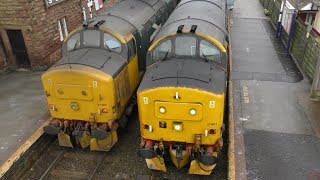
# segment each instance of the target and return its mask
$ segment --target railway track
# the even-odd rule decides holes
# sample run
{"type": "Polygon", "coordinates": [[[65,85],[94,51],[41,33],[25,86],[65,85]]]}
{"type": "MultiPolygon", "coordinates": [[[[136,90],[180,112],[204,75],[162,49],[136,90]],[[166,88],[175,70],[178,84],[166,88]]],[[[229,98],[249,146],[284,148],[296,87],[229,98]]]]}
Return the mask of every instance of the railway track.
{"type": "Polygon", "coordinates": [[[85,179],[90,180],[94,178],[99,168],[106,156],[106,152],[96,152],[88,154],[88,153],[79,152],[72,150],[68,151],[67,149],[62,149],[47,169],[40,178],[40,180],[51,179],[51,178],[58,179],[85,179]]]}

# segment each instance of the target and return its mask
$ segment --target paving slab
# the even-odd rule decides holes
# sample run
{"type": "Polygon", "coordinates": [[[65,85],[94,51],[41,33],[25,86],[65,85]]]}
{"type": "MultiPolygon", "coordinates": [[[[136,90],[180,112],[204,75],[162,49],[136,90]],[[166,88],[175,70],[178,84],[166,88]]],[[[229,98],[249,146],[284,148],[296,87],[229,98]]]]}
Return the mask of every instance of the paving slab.
{"type": "Polygon", "coordinates": [[[311,82],[302,75],[290,54],[286,52],[281,40],[277,39],[275,35],[275,31],[268,17],[263,14],[263,8],[258,0],[236,0],[234,8],[229,22],[230,24],[232,51],[233,56],[231,77],[232,91],[232,114],[234,125],[234,161],[235,179],[315,179],[320,178],[320,102],[312,102],[309,97],[311,82]]]}
{"type": "Polygon", "coordinates": [[[41,82],[41,76],[42,72],[34,72],[25,71],[21,72],[13,72],[0,75],[0,151],[0,163],[1,171],[4,171],[3,166],[7,170],[6,162],[11,161],[10,157],[20,149],[26,142],[30,144],[30,137],[47,121],[49,114],[41,82]]]}

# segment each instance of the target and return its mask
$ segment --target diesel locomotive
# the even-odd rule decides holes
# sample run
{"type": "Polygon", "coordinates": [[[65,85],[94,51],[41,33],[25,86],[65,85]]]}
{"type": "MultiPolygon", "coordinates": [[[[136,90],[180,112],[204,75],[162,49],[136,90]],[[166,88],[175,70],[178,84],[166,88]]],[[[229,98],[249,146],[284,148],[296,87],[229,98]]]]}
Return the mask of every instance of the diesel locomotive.
{"type": "Polygon", "coordinates": [[[222,134],[224,130],[224,116],[229,69],[227,16],[225,0],[182,0],[156,36],[147,53],[147,69],[139,87],[137,91],[137,98],[141,136],[140,148],[138,154],[145,159],[148,168],[156,170],[166,171],[166,157],[170,158],[177,168],[181,168],[190,163],[189,174],[210,175],[217,164],[223,144],[222,134]]]}
{"type": "Polygon", "coordinates": [[[83,148],[90,147],[91,150],[103,151],[107,151],[118,141],[117,132],[117,128],[125,125],[128,120],[127,116],[131,113],[134,103],[132,99],[141,80],[146,68],[146,53],[149,46],[154,37],[176,6],[176,0],[125,0],[118,3],[106,11],[95,17],[84,22],[82,26],[70,33],[68,37],[64,40],[62,48],[63,54],[63,58],[42,75],[42,81],[51,116],[51,124],[43,128],[45,132],[52,135],[58,135],[59,143],[62,146],[74,147],[75,144],[80,144],[83,148]]]}

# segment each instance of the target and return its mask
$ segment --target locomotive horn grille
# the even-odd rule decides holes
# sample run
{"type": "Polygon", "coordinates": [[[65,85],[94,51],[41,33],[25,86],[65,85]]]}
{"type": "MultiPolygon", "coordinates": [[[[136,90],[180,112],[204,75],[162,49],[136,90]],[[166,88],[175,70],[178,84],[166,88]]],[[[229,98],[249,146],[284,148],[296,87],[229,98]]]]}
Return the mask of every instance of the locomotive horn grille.
{"type": "Polygon", "coordinates": [[[182,31],[184,27],[184,25],[180,25],[178,28],[177,33],[182,33],[182,31]]]}
{"type": "Polygon", "coordinates": [[[197,25],[192,25],[190,32],[193,33],[195,33],[197,28],[197,25]]]}

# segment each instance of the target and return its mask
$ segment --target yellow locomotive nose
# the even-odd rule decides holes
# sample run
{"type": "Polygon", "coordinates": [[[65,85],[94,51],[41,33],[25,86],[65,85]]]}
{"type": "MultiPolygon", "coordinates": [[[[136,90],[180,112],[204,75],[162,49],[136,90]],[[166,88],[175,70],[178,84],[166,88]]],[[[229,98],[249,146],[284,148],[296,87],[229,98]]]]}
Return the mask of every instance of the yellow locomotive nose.
{"type": "Polygon", "coordinates": [[[177,141],[189,143],[194,143],[194,134],[203,134],[202,144],[212,144],[212,142],[216,142],[220,137],[220,133],[223,121],[224,94],[215,94],[196,89],[179,87],[156,87],[158,88],[139,91],[138,94],[139,115],[141,124],[141,136],[146,139],[158,140],[160,136],[163,141],[177,141]],[[178,93],[179,98],[175,97],[178,93]],[[152,127],[152,131],[150,131],[150,127],[152,127]]]}
{"type": "Polygon", "coordinates": [[[104,144],[105,147],[109,147],[117,141],[116,133],[113,132],[114,123],[112,123],[116,115],[113,110],[115,106],[114,85],[113,78],[107,74],[100,71],[94,68],[82,65],[73,64],[71,70],[69,65],[63,65],[54,67],[43,74],[42,79],[43,84],[46,94],[50,112],[53,119],[50,125],[43,128],[46,133],[54,135],[58,134],[59,144],[63,146],[74,147],[69,136],[75,136],[82,147],[87,147],[93,143],[93,150],[100,149],[96,142],[101,139],[100,145],[104,144]],[[112,135],[113,142],[110,141],[109,134],[112,135]]]}
{"type": "Polygon", "coordinates": [[[107,119],[111,119],[114,115],[111,113],[103,113],[102,110],[109,112],[112,111],[112,107],[114,106],[113,89],[113,81],[112,77],[98,70],[87,66],[77,65],[72,65],[72,69],[67,65],[62,65],[53,68],[43,74],[42,79],[44,88],[46,92],[48,103],[50,107],[50,112],[53,118],[64,119],[89,121],[91,114],[94,114],[96,122],[103,122],[107,119]]]}

